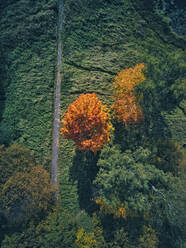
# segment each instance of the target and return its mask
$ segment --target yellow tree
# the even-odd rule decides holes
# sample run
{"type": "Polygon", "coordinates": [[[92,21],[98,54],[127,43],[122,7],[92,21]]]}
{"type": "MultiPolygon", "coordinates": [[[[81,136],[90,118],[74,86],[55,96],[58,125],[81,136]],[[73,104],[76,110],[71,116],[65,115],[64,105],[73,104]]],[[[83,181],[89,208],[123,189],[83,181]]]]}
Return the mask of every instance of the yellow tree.
{"type": "Polygon", "coordinates": [[[138,106],[136,102],[136,98],[132,95],[125,94],[121,96],[121,98],[115,101],[112,107],[114,109],[114,113],[117,117],[117,120],[126,124],[139,123],[143,118],[143,114],[141,109],[140,106],[138,106]]]}
{"type": "Polygon", "coordinates": [[[125,69],[121,70],[115,78],[115,80],[113,84],[114,88],[114,97],[115,101],[112,107],[114,114],[119,122],[123,122],[125,124],[137,123],[141,121],[143,118],[143,114],[141,108],[137,104],[137,100],[134,94],[134,89],[136,85],[144,81],[145,77],[142,71],[144,69],[144,65],[142,62],[141,64],[137,64],[134,68],[125,69]]]}
{"type": "Polygon", "coordinates": [[[83,228],[79,228],[77,233],[77,237],[75,241],[76,244],[78,248],[95,248],[96,246],[97,241],[96,240],[95,234],[92,232],[87,233],[83,228]]]}
{"type": "Polygon", "coordinates": [[[114,80],[113,87],[114,85],[114,95],[115,99],[117,99],[121,97],[121,96],[125,94],[129,94],[130,96],[131,92],[133,95],[134,88],[136,85],[144,81],[145,79],[145,77],[142,71],[143,71],[145,67],[144,63],[140,63],[142,64],[137,64],[134,68],[130,68],[121,70],[116,76],[114,80]]]}
{"type": "Polygon", "coordinates": [[[100,211],[106,214],[113,214],[113,217],[116,218],[120,218],[120,217],[124,219],[126,219],[127,215],[127,212],[125,208],[124,203],[122,203],[118,206],[113,207],[106,203],[99,197],[94,201],[99,205],[100,209],[100,211]]]}
{"type": "Polygon", "coordinates": [[[83,94],[70,105],[69,106],[67,111],[64,116],[62,123],[63,126],[61,130],[61,134],[67,139],[72,139],[76,144],[76,148],[79,150],[84,150],[88,151],[89,150],[95,152],[101,149],[104,144],[110,141],[110,132],[112,129],[112,127],[107,107],[101,103],[101,102],[97,97],[96,93],[88,94],[83,94]]]}

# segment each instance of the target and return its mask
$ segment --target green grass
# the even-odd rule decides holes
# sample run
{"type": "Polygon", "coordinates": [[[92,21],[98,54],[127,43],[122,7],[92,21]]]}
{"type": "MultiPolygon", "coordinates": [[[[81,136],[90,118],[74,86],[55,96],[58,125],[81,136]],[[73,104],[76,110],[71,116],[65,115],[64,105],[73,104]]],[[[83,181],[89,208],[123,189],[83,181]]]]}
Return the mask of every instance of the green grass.
{"type": "Polygon", "coordinates": [[[1,128],[6,131],[7,135],[4,139],[8,138],[12,142],[17,142],[23,144],[35,152],[36,157],[40,163],[48,164],[51,158],[52,130],[54,93],[56,72],[56,67],[57,55],[56,51],[57,41],[57,14],[56,10],[57,6],[57,1],[53,0],[47,1],[43,0],[35,2],[20,0],[7,5],[1,9],[1,15],[0,22],[1,30],[0,49],[6,58],[2,70],[2,75],[4,79],[1,83],[3,85],[5,94],[5,101],[2,115],[1,128]]]}

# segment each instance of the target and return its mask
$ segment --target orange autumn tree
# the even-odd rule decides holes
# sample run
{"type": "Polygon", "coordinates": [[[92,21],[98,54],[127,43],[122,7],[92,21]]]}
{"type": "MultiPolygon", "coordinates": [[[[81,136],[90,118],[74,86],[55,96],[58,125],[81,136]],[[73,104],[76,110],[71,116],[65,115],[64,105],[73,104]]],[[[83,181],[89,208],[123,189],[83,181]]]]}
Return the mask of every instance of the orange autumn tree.
{"type": "Polygon", "coordinates": [[[95,93],[86,93],[88,94],[83,94],[70,105],[69,106],[67,112],[66,112],[62,121],[63,128],[61,130],[61,134],[67,139],[72,139],[76,144],[76,148],[79,150],[83,150],[87,151],[89,150],[95,152],[101,149],[104,144],[110,141],[110,132],[112,128],[108,111],[107,107],[100,102],[95,93]]]}
{"type": "Polygon", "coordinates": [[[115,101],[112,107],[113,111],[114,109],[114,114],[119,122],[123,122],[125,124],[137,123],[141,121],[143,118],[143,114],[141,108],[137,104],[137,100],[134,94],[134,89],[136,85],[144,81],[145,77],[142,71],[144,69],[144,65],[142,62],[141,64],[137,64],[134,68],[124,69],[119,72],[115,78],[115,80],[113,84],[114,88],[114,97],[115,101]]]}
{"type": "Polygon", "coordinates": [[[143,118],[143,114],[141,108],[136,103],[136,99],[133,95],[123,94],[120,98],[116,100],[112,107],[114,109],[114,113],[116,117],[119,122],[123,122],[124,124],[139,123],[143,118]]]}

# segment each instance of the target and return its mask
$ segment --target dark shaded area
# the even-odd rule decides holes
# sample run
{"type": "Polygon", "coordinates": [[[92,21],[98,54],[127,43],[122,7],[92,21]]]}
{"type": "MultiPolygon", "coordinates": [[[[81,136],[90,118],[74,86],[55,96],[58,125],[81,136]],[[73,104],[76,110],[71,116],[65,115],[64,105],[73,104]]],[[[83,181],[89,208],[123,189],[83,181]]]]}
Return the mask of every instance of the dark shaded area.
{"type": "Polygon", "coordinates": [[[0,244],[2,240],[3,240],[4,236],[7,231],[7,220],[3,213],[0,211],[0,244]]]}
{"type": "Polygon", "coordinates": [[[2,119],[2,116],[4,108],[6,98],[5,95],[5,88],[4,83],[6,76],[5,63],[5,59],[3,55],[3,51],[2,53],[3,48],[1,47],[1,43],[0,46],[0,123],[2,119]]]}
{"type": "Polygon", "coordinates": [[[10,141],[10,133],[6,126],[2,124],[3,117],[3,113],[5,108],[6,95],[7,81],[7,67],[8,69],[7,55],[5,55],[5,50],[0,41],[0,144],[3,144],[8,145],[10,141]]]}
{"type": "Polygon", "coordinates": [[[76,151],[76,153],[73,159],[73,164],[70,170],[70,175],[73,181],[78,181],[78,188],[79,204],[81,209],[85,209],[88,213],[91,213],[97,209],[99,207],[94,203],[93,199],[96,193],[96,189],[93,186],[93,181],[97,175],[98,169],[96,165],[99,157],[99,151],[96,155],[92,152],[76,151]]]}
{"type": "Polygon", "coordinates": [[[135,151],[138,146],[146,147],[154,138],[156,140],[160,138],[166,138],[166,139],[171,137],[170,131],[168,127],[167,123],[163,116],[158,112],[153,112],[151,116],[145,115],[145,119],[139,124],[132,124],[126,125],[126,126],[122,123],[115,122],[114,125],[115,130],[114,133],[114,142],[115,144],[119,144],[121,147],[122,151],[124,151],[128,149],[135,151]]]}
{"type": "Polygon", "coordinates": [[[2,10],[9,5],[14,3],[16,1],[14,0],[1,0],[0,5],[0,12],[2,10]]]}
{"type": "Polygon", "coordinates": [[[175,32],[180,35],[186,35],[186,4],[184,0],[175,0],[173,1],[165,0],[163,5],[160,6],[160,10],[162,10],[166,16],[170,18],[171,22],[170,21],[170,25],[174,32],[175,32]]]}
{"type": "Polygon", "coordinates": [[[127,149],[134,150],[139,146],[144,146],[145,140],[145,134],[144,123],[142,124],[134,125],[130,124],[126,126],[123,123],[115,121],[113,124],[114,124],[114,144],[119,144],[121,148],[122,151],[124,151],[127,149]]]}
{"type": "Polygon", "coordinates": [[[169,25],[166,22],[161,15],[157,15],[157,13],[155,13],[155,9],[158,8],[156,0],[149,1],[147,0],[139,1],[133,0],[131,1],[135,9],[138,13],[148,24],[148,25],[158,37],[159,39],[168,44],[171,44],[177,47],[181,48],[185,48],[185,39],[182,37],[177,37],[173,34],[171,29],[169,25]]]}
{"type": "Polygon", "coordinates": [[[105,70],[98,67],[99,68],[93,67],[89,68],[85,67],[82,66],[77,64],[72,61],[66,61],[66,64],[73,66],[79,69],[90,71],[96,71],[110,74],[111,75],[116,75],[116,73],[114,72],[105,70]]]}

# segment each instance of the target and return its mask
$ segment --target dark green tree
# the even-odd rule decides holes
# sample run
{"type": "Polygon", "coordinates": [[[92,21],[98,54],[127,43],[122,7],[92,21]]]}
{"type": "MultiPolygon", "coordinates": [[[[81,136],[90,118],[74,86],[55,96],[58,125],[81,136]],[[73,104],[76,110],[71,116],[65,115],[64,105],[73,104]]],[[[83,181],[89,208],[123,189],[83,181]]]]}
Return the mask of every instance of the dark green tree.
{"type": "Polygon", "coordinates": [[[30,222],[29,226],[22,231],[13,233],[12,235],[7,235],[2,243],[2,248],[32,248],[58,248],[65,247],[63,248],[75,247],[75,235],[77,229],[74,216],[67,211],[60,209],[58,209],[53,211],[43,220],[37,225],[33,224],[33,222],[30,222]]]}
{"type": "Polygon", "coordinates": [[[2,190],[0,194],[1,204],[1,210],[8,221],[9,225],[13,225],[18,226],[26,222],[32,218],[38,218],[41,214],[41,216],[47,213],[47,211],[51,209],[53,202],[53,197],[54,189],[51,182],[50,175],[42,166],[35,166],[28,172],[17,172],[9,178],[6,182],[2,187],[2,190]]]}
{"type": "Polygon", "coordinates": [[[174,175],[178,175],[179,172],[183,171],[184,167],[184,152],[179,143],[170,139],[157,139],[153,144],[152,148],[153,152],[151,158],[151,163],[156,165],[156,167],[164,171],[165,172],[170,172],[174,174],[174,175]]]}
{"type": "Polygon", "coordinates": [[[0,172],[1,170],[0,177],[0,186],[6,182],[10,176],[17,172],[21,172],[25,170],[28,171],[30,170],[32,166],[36,165],[36,164],[33,152],[31,151],[27,148],[21,145],[17,144],[14,144],[6,148],[2,145],[1,147],[0,145],[0,172]]]}

